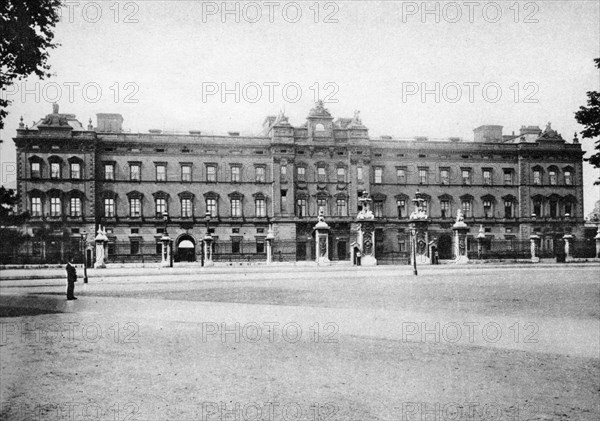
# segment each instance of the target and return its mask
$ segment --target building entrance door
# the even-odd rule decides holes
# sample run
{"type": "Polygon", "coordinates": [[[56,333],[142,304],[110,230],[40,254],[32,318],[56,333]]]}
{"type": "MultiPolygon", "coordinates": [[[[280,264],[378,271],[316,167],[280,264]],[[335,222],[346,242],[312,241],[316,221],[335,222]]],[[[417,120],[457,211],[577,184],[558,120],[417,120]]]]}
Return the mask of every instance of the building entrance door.
{"type": "Polygon", "coordinates": [[[439,236],[438,243],[438,251],[439,259],[447,260],[452,259],[452,239],[450,235],[446,234],[439,236]]]}
{"type": "Polygon", "coordinates": [[[196,260],[195,249],[195,245],[192,238],[188,236],[181,238],[178,244],[177,249],[177,260],[181,262],[181,261],[186,262],[193,262],[196,260]]]}
{"type": "Polygon", "coordinates": [[[338,241],[337,244],[337,256],[338,260],[346,260],[348,259],[347,252],[347,242],[345,241],[338,241]]]}

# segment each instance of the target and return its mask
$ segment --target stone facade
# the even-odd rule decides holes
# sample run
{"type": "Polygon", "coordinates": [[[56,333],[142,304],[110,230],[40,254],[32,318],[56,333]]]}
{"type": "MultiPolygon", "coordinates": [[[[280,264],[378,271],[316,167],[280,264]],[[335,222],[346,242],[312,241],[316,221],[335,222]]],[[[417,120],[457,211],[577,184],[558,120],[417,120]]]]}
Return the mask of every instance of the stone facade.
{"type": "Polygon", "coordinates": [[[278,244],[288,243],[288,259],[314,260],[314,226],[321,208],[330,227],[330,260],[349,260],[356,240],[356,219],[363,190],[370,193],[375,220],[376,258],[385,264],[386,256],[409,251],[409,216],[412,210],[411,199],[418,189],[427,202],[431,237],[439,239],[440,258],[450,258],[453,216],[460,207],[471,230],[468,238],[474,238],[482,224],[487,238],[525,240],[536,231],[542,238],[542,247],[549,247],[567,231],[581,236],[583,227],[582,150],[576,138],[569,144],[553,128],[523,127],[518,135],[502,135],[502,126],[482,126],[474,130],[474,140],[451,139],[433,140],[421,137],[411,139],[371,138],[357,111],[354,117],[336,119],[318,102],[301,126],[292,126],[284,115],[266,117],[261,135],[247,138],[234,132],[226,136],[208,136],[194,130],[186,134],[167,134],[154,129],[147,133],[127,133],[122,130],[123,118],[117,114],[97,114],[97,126],[84,128],[72,114],[60,114],[57,109],[29,129],[23,125],[17,130],[18,188],[21,210],[32,214],[27,230],[67,228],[75,238],[84,230],[92,234],[100,224],[106,227],[109,240],[108,255],[158,254],[165,222],[178,260],[192,260],[201,255],[201,241],[206,232],[206,213],[211,213],[209,225],[217,244],[226,245],[221,251],[229,255],[264,253],[264,240],[271,225],[275,236],[273,243],[276,261],[278,244]],[[193,243],[194,251],[178,249],[184,240],[193,243]]]}

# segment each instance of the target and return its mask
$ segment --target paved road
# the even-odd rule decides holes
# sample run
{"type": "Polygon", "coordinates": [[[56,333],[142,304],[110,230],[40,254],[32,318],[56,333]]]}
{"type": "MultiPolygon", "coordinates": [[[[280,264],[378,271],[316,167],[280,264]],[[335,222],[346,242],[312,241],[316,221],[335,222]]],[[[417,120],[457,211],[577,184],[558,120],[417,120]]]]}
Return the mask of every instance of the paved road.
{"type": "MultiPolygon", "coordinates": [[[[600,373],[600,285],[597,267],[587,265],[560,265],[551,267],[508,267],[424,268],[417,278],[403,267],[362,268],[350,271],[339,268],[287,268],[285,272],[255,268],[220,269],[155,276],[124,274],[90,279],[90,284],[77,284],[78,301],[64,301],[64,279],[1,281],[0,302],[4,317],[0,357],[2,364],[2,402],[27,406],[33,403],[66,402],[65,395],[79,402],[98,402],[105,410],[105,419],[115,419],[107,408],[131,402],[140,410],[135,419],[226,420],[216,402],[300,404],[304,420],[315,419],[311,402],[317,403],[323,420],[381,420],[420,419],[423,401],[431,406],[458,403],[463,411],[470,401],[502,409],[502,419],[571,419],[594,420],[600,418],[598,396],[600,373]],[[47,342],[53,325],[72,326],[84,327],[74,341],[47,342]],[[36,325],[42,339],[26,331],[23,321],[36,325]],[[98,329],[104,340],[95,339],[98,329]]],[[[19,420],[12,411],[2,418],[19,420]]],[[[495,419],[484,416],[460,419],[495,419]]]]}

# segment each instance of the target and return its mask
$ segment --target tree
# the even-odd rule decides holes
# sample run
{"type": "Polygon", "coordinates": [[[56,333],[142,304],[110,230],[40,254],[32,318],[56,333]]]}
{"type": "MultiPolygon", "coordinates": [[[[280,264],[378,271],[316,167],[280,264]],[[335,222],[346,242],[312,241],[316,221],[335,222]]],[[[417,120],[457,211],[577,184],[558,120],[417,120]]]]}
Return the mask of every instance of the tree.
{"type": "MultiPolygon", "coordinates": [[[[63,0],[3,0],[0,4],[0,25],[2,29],[0,33],[0,89],[4,89],[15,82],[32,74],[36,75],[42,79],[50,76],[50,67],[47,62],[50,50],[60,45],[54,42],[54,28],[60,17],[60,8],[63,0]]],[[[5,98],[0,98],[0,129],[4,128],[4,120],[8,113],[6,109],[12,102],[5,98]]]]}
{"type": "Polygon", "coordinates": [[[0,243],[0,263],[6,263],[11,262],[17,253],[19,248],[29,237],[26,233],[25,235],[20,228],[29,217],[28,213],[17,214],[15,210],[18,202],[18,196],[14,190],[0,186],[0,237],[2,240],[0,243]]]}
{"type": "MultiPolygon", "coordinates": [[[[583,138],[591,138],[600,137],[600,92],[592,91],[587,92],[588,99],[587,103],[588,107],[581,106],[579,111],[575,112],[575,120],[586,128],[581,133],[583,138]]],[[[588,158],[584,159],[589,162],[596,168],[600,168],[600,139],[595,142],[595,148],[598,152],[588,158]]],[[[600,69],[600,58],[595,59],[596,66],[600,69]]],[[[600,184],[600,178],[593,183],[596,184],[600,184]]]]}
{"type": "Polygon", "coordinates": [[[23,224],[29,217],[28,213],[17,214],[15,210],[18,202],[18,196],[14,189],[7,189],[3,186],[0,186],[0,227],[19,226],[23,224]]]}

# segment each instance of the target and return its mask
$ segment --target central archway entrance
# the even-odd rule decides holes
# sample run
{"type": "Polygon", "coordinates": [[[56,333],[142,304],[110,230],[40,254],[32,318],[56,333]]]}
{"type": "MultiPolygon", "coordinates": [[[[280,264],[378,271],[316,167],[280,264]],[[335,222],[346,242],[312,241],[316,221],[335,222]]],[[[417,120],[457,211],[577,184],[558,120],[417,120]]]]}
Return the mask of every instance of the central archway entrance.
{"type": "Polygon", "coordinates": [[[439,236],[438,243],[438,251],[439,259],[447,260],[452,259],[452,238],[449,234],[444,234],[439,236]]]}
{"type": "Polygon", "coordinates": [[[196,255],[195,251],[196,245],[195,241],[193,237],[189,235],[183,235],[178,239],[177,248],[177,260],[181,262],[192,262],[196,261],[196,255]]]}

